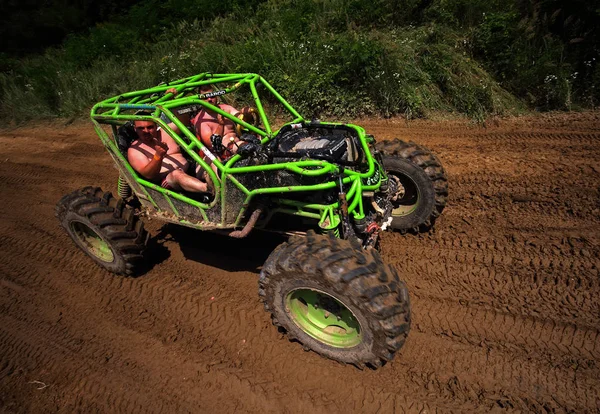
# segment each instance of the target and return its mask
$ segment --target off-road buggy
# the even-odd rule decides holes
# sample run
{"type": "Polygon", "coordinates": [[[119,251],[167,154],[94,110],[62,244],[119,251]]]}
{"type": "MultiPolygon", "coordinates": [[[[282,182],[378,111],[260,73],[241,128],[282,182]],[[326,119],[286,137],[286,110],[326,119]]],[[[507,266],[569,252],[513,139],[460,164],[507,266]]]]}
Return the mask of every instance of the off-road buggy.
{"type": "Polygon", "coordinates": [[[395,269],[384,263],[377,250],[378,239],[382,231],[389,229],[405,232],[427,231],[445,207],[447,195],[447,179],[439,161],[427,148],[397,140],[378,143],[358,125],[305,120],[265,79],[256,74],[214,74],[204,73],[147,89],[122,94],[96,104],[90,113],[95,129],[119,169],[118,197],[90,186],[64,196],[57,205],[56,215],[75,243],[97,263],[112,272],[124,275],[134,274],[142,261],[148,236],[141,219],[146,216],[202,230],[216,231],[243,238],[253,229],[278,231],[292,236],[274,250],[263,265],[259,281],[259,294],[274,323],[304,347],[335,360],[360,366],[378,367],[391,359],[404,343],[410,327],[410,308],[408,291],[395,269]],[[189,159],[205,170],[216,188],[211,194],[175,192],[143,179],[127,162],[126,151],[134,136],[132,120],[153,120],[175,140],[189,159]],[[201,143],[189,122],[189,115],[203,106],[234,122],[239,135],[250,134],[261,141],[251,150],[221,160],[201,143]],[[216,95],[238,107],[249,104],[238,118],[205,101],[207,97],[216,95]],[[290,117],[275,129],[265,112],[275,112],[290,117]],[[200,149],[216,164],[216,173],[199,154],[200,149]],[[199,86],[212,85],[212,92],[199,93],[199,86]]]}

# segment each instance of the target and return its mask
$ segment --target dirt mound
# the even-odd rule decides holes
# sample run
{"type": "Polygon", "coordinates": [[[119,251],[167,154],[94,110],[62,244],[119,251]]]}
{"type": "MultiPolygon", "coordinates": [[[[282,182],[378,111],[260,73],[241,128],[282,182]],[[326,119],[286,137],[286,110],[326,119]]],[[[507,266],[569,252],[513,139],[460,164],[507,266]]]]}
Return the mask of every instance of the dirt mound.
{"type": "Polygon", "coordinates": [[[385,235],[382,242],[383,258],[397,267],[412,295],[414,323],[406,344],[393,361],[378,371],[362,371],[326,360],[289,342],[273,328],[257,296],[258,269],[279,240],[261,233],[241,241],[152,222],[146,224],[152,235],[152,269],[139,278],[118,278],[96,267],[67,237],[52,214],[59,197],[84,185],[97,185],[116,192],[117,173],[90,125],[86,124],[0,132],[0,181],[2,185],[0,212],[0,405],[3,412],[199,412],[290,412],[464,411],[515,410],[538,411],[600,411],[600,116],[596,112],[494,121],[484,128],[461,122],[367,122],[366,129],[380,139],[411,139],[434,150],[446,168],[451,189],[448,205],[432,233],[417,236],[385,235]]]}

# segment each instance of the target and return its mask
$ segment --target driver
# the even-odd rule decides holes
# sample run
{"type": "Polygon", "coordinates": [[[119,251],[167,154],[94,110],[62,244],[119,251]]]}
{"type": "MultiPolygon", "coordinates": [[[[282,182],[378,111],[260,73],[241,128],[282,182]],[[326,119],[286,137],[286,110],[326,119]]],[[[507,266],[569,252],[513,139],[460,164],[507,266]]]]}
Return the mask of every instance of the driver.
{"type": "Polygon", "coordinates": [[[189,166],[188,161],[184,158],[178,145],[168,134],[160,129],[153,121],[141,120],[135,120],[134,126],[138,139],[133,142],[127,152],[128,161],[135,170],[148,180],[160,183],[163,188],[175,190],[183,190],[193,192],[213,192],[212,184],[208,178],[206,183],[185,173],[189,166]]]}

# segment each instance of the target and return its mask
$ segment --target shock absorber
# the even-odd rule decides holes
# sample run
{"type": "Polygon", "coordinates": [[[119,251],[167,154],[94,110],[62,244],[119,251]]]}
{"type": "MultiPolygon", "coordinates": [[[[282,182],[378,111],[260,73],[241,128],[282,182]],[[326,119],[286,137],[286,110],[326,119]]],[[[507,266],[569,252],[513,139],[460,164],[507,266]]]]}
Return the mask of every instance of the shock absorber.
{"type": "Polygon", "coordinates": [[[350,223],[348,212],[348,204],[345,191],[343,185],[343,174],[341,171],[338,177],[339,183],[339,194],[340,212],[342,217],[342,221],[341,225],[342,229],[342,238],[349,239],[351,235],[354,235],[354,232],[350,223]]]}
{"type": "Polygon", "coordinates": [[[120,175],[118,181],[118,193],[121,198],[125,200],[131,196],[132,192],[132,190],[128,183],[123,177],[124,176],[120,175]]]}

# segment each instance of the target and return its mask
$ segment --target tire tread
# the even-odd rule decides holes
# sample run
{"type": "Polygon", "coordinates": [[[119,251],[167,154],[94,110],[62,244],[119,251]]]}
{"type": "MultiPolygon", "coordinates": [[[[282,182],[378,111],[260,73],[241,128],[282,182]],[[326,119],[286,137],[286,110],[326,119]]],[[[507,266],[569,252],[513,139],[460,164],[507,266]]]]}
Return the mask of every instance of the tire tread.
{"type": "Polygon", "coordinates": [[[309,231],[305,239],[295,238],[283,243],[274,250],[264,264],[259,281],[259,295],[267,312],[271,312],[273,324],[285,330],[288,334],[288,338],[300,342],[304,348],[309,348],[326,357],[353,364],[359,367],[367,365],[373,368],[378,368],[391,359],[405,341],[410,329],[410,304],[406,285],[398,279],[396,271],[390,266],[385,264],[377,251],[373,249],[366,251],[353,245],[349,241],[332,238],[309,231]],[[276,286],[283,281],[299,277],[304,280],[319,280],[321,284],[327,284],[329,290],[349,299],[355,307],[361,309],[377,338],[372,345],[372,353],[359,359],[352,359],[348,355],[338,358],[336,352],[337,348],[327,347],[323,344],[316,347],[311,345],[312,338],[303,339],[304,333],[299,335],[290,319],[282,308],[283,301],[281,297],[276,297],[276,286]]]}
{"type": "Polygon", "coordinates": [[[384,156],[399,157],[417,166],[424,171],[433,186],[435,197],[433,208],[429,216],[421,221],[418,226],[407,229],[400,229],[401,233],[408,231],[416,233],[429,231],[433,226],[436,220],[441,214],[447,204],[448,188],[448,184],[447,175],[438,157],[425,147],[417,144],[412,141],[406,142],[396,138],[391,141],[384,141],[376,143],[376,147],[384,156]]]}
{"type": "Polygon", "coordinates": [[[115,198],[111,192],[104,192],[98,187],[85,187],[62,197],[56,205],[55,212],[56,217],[60,220],[63,227],[69,231],[70,222],[64,219],[69,211],[78,216],[87,226],[86,222],[108,241],[112,248],[115,255],[119,256],[122,260],[123,265],[116,268],[105,267],[112,272],[125,275],[133,275],[141,262],[148,238],[148,234],[144,227],[143,223],[131,208],[127,206],[120,198],[115,198]]]}

